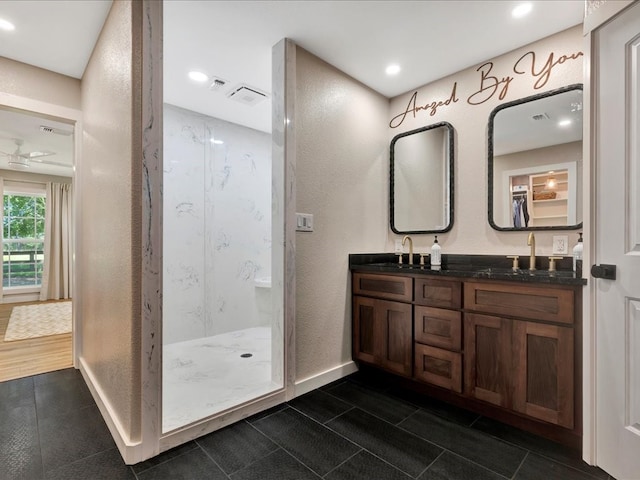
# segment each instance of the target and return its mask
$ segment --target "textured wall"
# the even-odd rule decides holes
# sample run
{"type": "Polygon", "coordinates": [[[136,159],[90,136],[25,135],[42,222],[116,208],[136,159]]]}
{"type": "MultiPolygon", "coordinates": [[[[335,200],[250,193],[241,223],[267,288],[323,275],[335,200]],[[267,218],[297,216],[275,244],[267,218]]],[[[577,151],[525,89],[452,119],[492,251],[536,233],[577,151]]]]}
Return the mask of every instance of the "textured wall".
{"type": "Polygon", "coordinates": [[[80,80],[2,57],[0,57],[0,92],[6,93],[70,108],[80,109],[80,80]]]}
{"type": "MultiPolygon", "coordinates": [[[[536,51],[535,71],[542,73],[551,52],[556,62],[563,55],[569,55],[583,50],[582,27],[577,26],[491,60],[494,65],[484,80],[485,93],[476,97],[474,101],[483,100],[495,91],[491,98],[479,105],[469,105],[466,99],[481,87],[481,74],[478,70],[480,64],[392,99],[388,121],[405,110],[413,93],[417,91],[417,105],[423,105],[440,99],[445,100],[450,97],[453,83],[457,82],[457,102],[438,108],[435,115],[430,115],[428,110],[422,110],[414,116],[410,113],[400,127],[389,129],[389,139],[401,132],[442,121],[450,122],[455,130],[455,221],[452,231],[438,236],[443,253],[476,254],[527,254],[528,250],[526,243],[528,232],[499,232],[491,228],[488,222],[487,179],[487,126],[490,113],[499,104],[583,81],[583,57],[558,63],[551,69],[548,82],[541,88],[535,90],[534,85],[541,76],[534,78],[531,74],[531,56],[527,57],[519,69],[528,72],[522,75],[514,74],[513,67],[519,58],[529,51],[536,51]],[[514,77],[501,100],[504,83],[495,88],[492,76],[500,80],[509,74],[514,77]]],[[[552,255],[552,236],[561,233],[557,232],[535,232],[538,255],[552,255]]],[[[418,251],[427,251],[433,241],[433,235],[414,235],[414,245],[418,251]]],[[[389,232],[388,242],[378,250],[393,251],[395,238],[401,238],[389,232]]]]}
{"type": "Polygon", "coordinates": [[[271,273],[271,136],[262,132],[165,104],[164,111],[164,145],[163,268],[163,343],[168,344],[258,326],[259,318],[255,300],[254,278],[269,277],[271,273]],[[211,144],[211,138],[222,140],[224,144],[211,144]]]}
{"type": "Polygon", "coordinates": [[[83,147],[78,184],[82,191],[82,201],[80,210],[81,292],[82,298],[81,357],[103,393],[105,401],[132,442],[140,436],[140,241],[140,195],[139,134],[141,130],[139,114],[139,41],[135,26],[141,25],[142,2],[115,1],[111,10],[82,80],[82,108],[84,115],[83,147]]]}
{"type": "Polygon", "coordinates": [[[297,233],[296,243],[296,378],[300,380],[347,362],[351,357],[351,307],[348,253],[384,250],[388,227],[388,146],[387,135],[388,100],[298,46],[297,50],[296,135],[297,212],[314,213],[314,233],[297,233]]]}

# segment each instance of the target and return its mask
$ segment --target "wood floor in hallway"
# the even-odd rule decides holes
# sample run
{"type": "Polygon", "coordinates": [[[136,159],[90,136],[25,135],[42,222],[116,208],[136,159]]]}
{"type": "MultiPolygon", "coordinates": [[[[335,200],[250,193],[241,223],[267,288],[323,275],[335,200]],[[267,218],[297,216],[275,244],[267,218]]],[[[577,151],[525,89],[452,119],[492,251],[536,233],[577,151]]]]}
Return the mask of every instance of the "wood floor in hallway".
{"type": "Polygon", "coordinates": [[[39,302],[0,304],[0,382],[72,367],[72,333],[7,342],[3,341],[12,309],[17,306],[35,304],[39,302]]]}

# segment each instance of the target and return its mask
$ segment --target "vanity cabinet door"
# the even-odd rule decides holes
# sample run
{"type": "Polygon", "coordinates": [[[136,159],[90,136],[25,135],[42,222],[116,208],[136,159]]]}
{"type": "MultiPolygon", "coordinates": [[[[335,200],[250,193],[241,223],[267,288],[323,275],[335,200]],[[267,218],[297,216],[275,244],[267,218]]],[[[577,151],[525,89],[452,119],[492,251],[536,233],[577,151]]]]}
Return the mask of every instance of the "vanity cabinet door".
{"type": "Polygon", "coordinates": [[[381,366],[388,370],[408,377],[412,377],[413,357],[413,328],[412,305],[402,303],[379,300],[378,307],[381,345],[379,349],[380,361],[381,366]]]}
{"type": "Polygon", "coordinates": [[[544,421],[570,428],[574,428],[574,328],[522,321],[513,321],[513,352],[514,410],[544,421]]]}
{"type": "Polygon", "coordinates": [[[371,298],[366,297],[354,296],[353,310],[353,355],[354,359],[373,364],[376,364],[376,300],[371,298]]]}
{"type": "Polygon", "coordinates": [[[462,392],[462,361],[460,352],[454,352],[417,343],[415,345],[415,377],[420,380],[435,385],[460,393],[462,392]]]}
{"type": "Polygon", "coordinates": [[[466,395],[503,407],[509,407],[511,402],[509,396],[509,380],[511,365],[511,320],[493,316],[466,313],[464,317],[464,389],[466,395]]]}
{"type": "Polygon", "coordinates": [[[353,355],[355,359],[381,367],[389,371],[405,376],[411,377],[413,369],[413,330],[412,305],[398,302],[355,296],[354,301],[354,334],[353,355]]]}

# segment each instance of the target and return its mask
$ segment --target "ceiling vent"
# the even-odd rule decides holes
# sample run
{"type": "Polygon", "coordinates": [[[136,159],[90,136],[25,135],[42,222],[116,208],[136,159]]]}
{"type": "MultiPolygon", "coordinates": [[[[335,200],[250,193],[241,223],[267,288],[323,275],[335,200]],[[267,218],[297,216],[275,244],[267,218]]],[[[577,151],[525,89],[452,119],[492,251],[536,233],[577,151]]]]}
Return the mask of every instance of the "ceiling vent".
{"type": "Polygon", "coordinates": [[[549,115],[545,113],[540,113],[542,114],[537,114],[532,116],[532,119],[535,121],[539,121],[546,120],[550,119],[549,115]]]}
{"type": "Polygon", "coordinates": [[[73,133],[73,131],[69,131],[57,128],[44,125],[41,125],[39,128],[40,131],[46,133],[61,135],[66,136],[71,136],[73,133]]]}
{"type": "Polygon", "coordinates": [[[267,93],[253,87],[250,87],[246,85],[240,85],[232,90],[227,96],[227,97],[231,99],[247,105],[253,106],[259,103],[268,97],[267,93]]]}

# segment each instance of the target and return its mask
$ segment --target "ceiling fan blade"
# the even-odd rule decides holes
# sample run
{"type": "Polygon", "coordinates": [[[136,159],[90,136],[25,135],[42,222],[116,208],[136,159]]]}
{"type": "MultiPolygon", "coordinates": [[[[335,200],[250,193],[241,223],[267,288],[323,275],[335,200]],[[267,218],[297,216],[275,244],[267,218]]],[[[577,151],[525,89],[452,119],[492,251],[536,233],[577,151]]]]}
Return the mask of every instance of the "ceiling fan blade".
{"type": "Polygon", "coordinates": [[[44,160],[36,157],[29,159],[35,163],[38,163],[51,165],[68,168],[73,168],[73,166],[68,164],[63,163],[50,160],[44,160]]]}
{"type": "Polygon", "coordinates": [[[30,159],[35,159],[41,157],[53,155],[55,155],[55,152],[47,151],[33,151],[35,152],[19,153],[18,155],[23,158],[30,159]]]}

